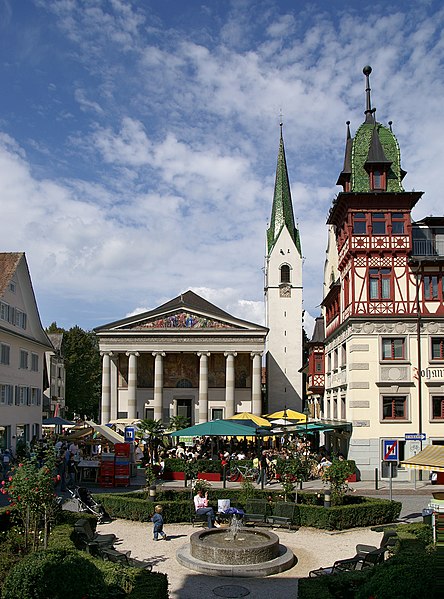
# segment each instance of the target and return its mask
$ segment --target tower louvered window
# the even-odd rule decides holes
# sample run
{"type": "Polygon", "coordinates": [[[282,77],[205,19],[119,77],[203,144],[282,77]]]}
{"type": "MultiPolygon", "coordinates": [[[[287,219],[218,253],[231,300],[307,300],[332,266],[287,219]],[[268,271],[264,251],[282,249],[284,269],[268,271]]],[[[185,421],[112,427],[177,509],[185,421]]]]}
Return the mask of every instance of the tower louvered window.
{"type": "Polygon", "coordinates": [[[281,283],[290,283],[290,267],[287,265],[282,265],[280,271],[281,269],[281,283]]]}

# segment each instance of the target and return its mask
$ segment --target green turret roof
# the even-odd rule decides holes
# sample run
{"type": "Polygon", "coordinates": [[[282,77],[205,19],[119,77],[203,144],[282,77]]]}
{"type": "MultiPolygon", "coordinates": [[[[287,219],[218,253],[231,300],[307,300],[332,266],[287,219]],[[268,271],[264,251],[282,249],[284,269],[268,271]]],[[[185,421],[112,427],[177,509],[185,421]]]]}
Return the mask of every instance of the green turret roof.
{"type": "Polygon", "coordinates": [[[349,166],[351,170],[350,185],[350,192],[370,192],[369,167],[380,165],[387,173],[387,192],[403,192],[402,180],[406,173],[401,167],[401,161],[399,144],[391,129],[377,122],[375,118],[375,109],[371,105],[369,76],[371,72],[371,67],[366,66],[363,71],[366,78],[366,100],[365,121],[358,129],[354,137],[351,141],[351,156],[349,157],[349,149],[350,139],[347,135],[346,157],[344,168],[336,184],[342,184],[349,171],[346,162],[350,160],[349,166]]]}
{"type": "Polygon", "coordinates": [[[267,243],[268,253],[270,253],[280,233],[284,226],[287,228],[301,256],[302,255],[299,232],[295,225],[290,187],[286,161],[284,145],[281,126],[280,143],[277,164],[276,175],[272,211],[270,225],[267,231],[267,243]]]}

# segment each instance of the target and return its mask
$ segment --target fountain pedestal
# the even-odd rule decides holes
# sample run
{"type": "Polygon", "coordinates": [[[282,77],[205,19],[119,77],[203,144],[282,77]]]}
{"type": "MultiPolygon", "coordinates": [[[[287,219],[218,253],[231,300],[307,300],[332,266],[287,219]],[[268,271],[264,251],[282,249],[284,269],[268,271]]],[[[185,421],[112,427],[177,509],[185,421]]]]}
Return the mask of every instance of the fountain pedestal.
{"type": "Polygon", "coordinates": [[[240,528],[236,534],[236,538],[232,538],[228,529],[208,529],[196,532],[191,535],[189,544],[184,546],[177,551],[176,556],[179,563],[193,570],[210,575],[221,576],[256,577],[262,577],[281,572],[291,568],[296,560],[292,551],[279,543],[279,537],[271,531],[240,528]]]}

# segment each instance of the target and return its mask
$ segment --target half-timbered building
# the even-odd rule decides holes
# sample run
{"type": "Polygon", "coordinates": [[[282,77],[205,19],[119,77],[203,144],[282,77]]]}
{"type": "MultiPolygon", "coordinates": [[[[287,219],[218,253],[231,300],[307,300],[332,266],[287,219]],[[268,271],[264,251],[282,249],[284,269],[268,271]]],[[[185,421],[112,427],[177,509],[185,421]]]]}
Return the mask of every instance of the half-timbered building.
{"type": "MultiPolygon", "coordinates": [[[[387,126],[378,122],[371,102],[370,67],[365,67],[366,89],[365,119],[352,138],[348,121],[344,165],[337,182],[343,188],[333,203],[328,218],[329,235],[324,280],[323,314],[325,325],[325,389],[322,395],[315,369],[320,367],[314,356],[319,339],[313,346],[309,378],[321,401],[324,418],[352,421],[353,434],[332,435],[329,440],[335,450],[345,452],[356,462],[363,478],[373,478],[377,467],[384,477],[388,473],[384,453],[384,440],[397,440],[398,462],[419,451],[424,443],[444,443],[444,217],[429,217],[417,222],[412,221],[411,211],[422,196],[422,192],[404,190],[403,180],[406,173],[401,166],[400,149],[390,121],[387,126]],[[426,441],[406,440],[406,432],[426,436],[426,441]]],[[[397,476],[408,479],[410,473],[400,468],[397,476]]]]}

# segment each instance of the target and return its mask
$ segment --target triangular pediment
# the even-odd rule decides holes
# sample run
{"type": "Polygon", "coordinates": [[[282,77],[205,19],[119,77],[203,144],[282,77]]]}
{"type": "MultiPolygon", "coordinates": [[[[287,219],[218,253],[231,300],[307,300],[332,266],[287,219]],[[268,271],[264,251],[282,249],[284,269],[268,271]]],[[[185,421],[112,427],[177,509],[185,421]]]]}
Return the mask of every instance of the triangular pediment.
{"type": "Polygon", "coordinates": [[[203,316],[194,312],[178,311],[173,313],[140,321],[129,325],[123,328],[132,330],[137,329],[222,329],[240,328],[230,324],[207,316],[203,316]]]}
{"type": "Polygon", "coordinates": [[[267,331],[265,327],[232,316],[228,313],[191,291],[188,291],[182,294],[151,311],[137,314],[95,329],[98,333],[114,331],[119,332],[127,331],[133,333],[137,331],[157,331],[162,332],[175,331],[179,333],[189,331],[221,331],[225,330],[250,331],[267,331]]]}

